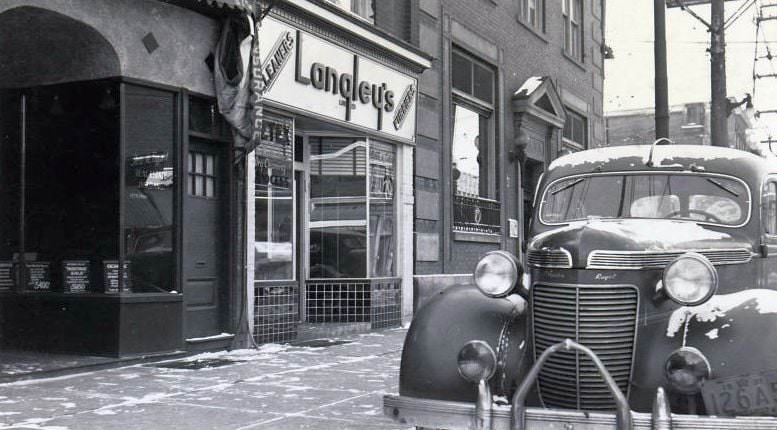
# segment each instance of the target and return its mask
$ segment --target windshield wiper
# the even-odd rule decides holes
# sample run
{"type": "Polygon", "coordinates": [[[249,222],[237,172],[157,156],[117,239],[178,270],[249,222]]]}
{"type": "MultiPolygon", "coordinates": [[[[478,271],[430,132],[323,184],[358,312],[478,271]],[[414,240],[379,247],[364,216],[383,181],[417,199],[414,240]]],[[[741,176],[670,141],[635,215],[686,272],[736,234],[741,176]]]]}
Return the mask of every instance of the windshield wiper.
{"type": "Polygon", "coordinates": [[[560,192],[572,187],[576,185],[584,180],[583,178],[578,178],[580,179],[575,180],[568,184],[558,189],[551,192],[551,195],[555,195],[560,192]]]}
{"type": "Polygon", "coordinates": [[[728,192],[736,197],[739,197],[739,194],[714,179],[708,178],[705,179],[723,190],[728,192]]]}

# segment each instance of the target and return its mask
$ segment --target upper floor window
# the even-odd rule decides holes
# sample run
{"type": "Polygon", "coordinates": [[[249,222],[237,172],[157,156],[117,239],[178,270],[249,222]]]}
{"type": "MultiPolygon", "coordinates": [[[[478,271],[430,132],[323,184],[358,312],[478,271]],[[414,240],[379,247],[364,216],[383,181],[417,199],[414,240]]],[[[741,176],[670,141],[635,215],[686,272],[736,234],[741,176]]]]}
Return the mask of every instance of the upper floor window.
{"type": "Polygon", "coordinates": [[[336,6],[372,23],[374,23],[375,12],[374,4],[374,0],[326,0],[336,6]]]}
{"type": "Polygon", "coordinates": [[[566,109],[566,120],[563,132],[563,139],[566,143],[570,143],[582,149],[587,148],[587,139],[588,135],[587,130],[587,118],[584,116],[570,109],[566,109]]]}
{"type": "Polygon", "coordinates": [[[519,16],[522,21],[534,29],[543,33],[545,32],[545,0],[520,0],[520,14],[519,16]]]}
{"type": "Polygon", "coordinates": [[[582,4],[583,0],[563,0],[564,39],[564,48],[566,53],[575,59],[581,61],[583,60],[582,20],[582,4]]]}
{"type": "Polygon", "coordinates": [[[685,119],[686,124],[704,125],[705,111],[705,105],[702,103],[686,104],[685,119]]]}

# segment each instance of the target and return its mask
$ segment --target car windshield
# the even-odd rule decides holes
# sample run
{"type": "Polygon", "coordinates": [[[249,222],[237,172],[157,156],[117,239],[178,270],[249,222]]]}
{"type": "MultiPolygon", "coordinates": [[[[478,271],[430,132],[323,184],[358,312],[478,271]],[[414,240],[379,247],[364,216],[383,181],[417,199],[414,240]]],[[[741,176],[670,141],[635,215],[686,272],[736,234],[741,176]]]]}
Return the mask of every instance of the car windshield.
{"type": "Polygon", "coordinates": [[[588,219],[614,218],[682,219],[731,226],[743,224],[749,216],[750,198],[749,191],[742,181],[713,175],[679,174],[600,174],[567,178],[555,181],[545,190],[540,210],[540,220],[548,225],[588,219]]]}

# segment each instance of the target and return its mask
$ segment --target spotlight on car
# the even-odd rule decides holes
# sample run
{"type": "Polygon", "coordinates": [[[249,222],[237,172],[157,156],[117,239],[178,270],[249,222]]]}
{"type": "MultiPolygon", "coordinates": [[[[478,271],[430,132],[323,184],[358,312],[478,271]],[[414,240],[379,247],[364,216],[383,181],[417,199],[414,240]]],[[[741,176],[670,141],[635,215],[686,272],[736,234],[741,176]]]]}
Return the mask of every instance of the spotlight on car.
{"type": "Polygon", "coordinates": [[[718,286],[718,274],[716,269],[705,256],[697,253],[685,253],[674,260],[665,267],[663,274],[663,287],[668,297],[681,305],[692,306],[702,304],[715,294],[718,286]]]}
{"type": "Polygon", "coordinates": [[[520,262],[511,253],[504,251],[493,251],[486,254],[478,263],[474,272],[474,281],[479,290],[489,297],[503,297],[511,293],[517,284],[523,273],[523,268],[520,262]]]}
{"type": "Polygon", "coordinates": [[[460,351],[458,355],[458,369],[461,376],[466,380],[476,384],[480,382],[489,380],[493,375],[496,369],[497,359],[494,351],[486,342],[478,340],[474,340],[467,343],[460,351]]]}
{"type": "Polygon", "coordinates": [[[665,364],[665,374],[672,390],[684,394],[695,394],[699,392],[703,381],[710,378],[711,374],[711,367],[709,362],[702,352],[695,348],[686,346],[676,350],[669,355],[665,364]]]}

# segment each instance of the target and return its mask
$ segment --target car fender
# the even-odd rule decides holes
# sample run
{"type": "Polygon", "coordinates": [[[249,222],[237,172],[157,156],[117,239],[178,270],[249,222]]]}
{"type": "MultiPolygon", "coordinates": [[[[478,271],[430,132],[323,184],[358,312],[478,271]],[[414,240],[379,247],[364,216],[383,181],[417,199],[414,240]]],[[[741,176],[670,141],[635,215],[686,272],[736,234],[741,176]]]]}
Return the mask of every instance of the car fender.
{"type": "Polygon", "coordinates": [[[478,340],[487,342],[497,354],[497,370],[489,382],[493,393],[500,396],[509,396],[515,388],[515,383],[519,375],[525,372],[529,360],[524,360],[528,343],[526,338],[527,302],[517,294],[502,298],[488,298],[473,285],[462,284],[450,287],[431,298],[415,315],[405,340],[402,356],[399,391],[404,396],[455,401],[474,401],[477,396],[477,389],[475,385],[463,379],[458,372],[457,356],[462,347],[469,341],[478,340]]]}
{"type": "Polygon", "coordinates": [[[729,294],[718,294],[702,305],[679,308],[672,313],[667,326],[667,337],[681,337],[683,345],[697,347],[709,360],[713,378],[723,378],[754,373],[769,369],[777,369],[777,291],[766,289],[751,289],[729,294]]]}

